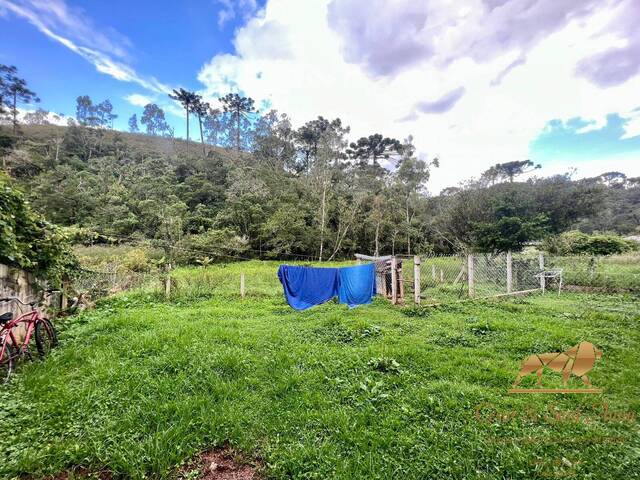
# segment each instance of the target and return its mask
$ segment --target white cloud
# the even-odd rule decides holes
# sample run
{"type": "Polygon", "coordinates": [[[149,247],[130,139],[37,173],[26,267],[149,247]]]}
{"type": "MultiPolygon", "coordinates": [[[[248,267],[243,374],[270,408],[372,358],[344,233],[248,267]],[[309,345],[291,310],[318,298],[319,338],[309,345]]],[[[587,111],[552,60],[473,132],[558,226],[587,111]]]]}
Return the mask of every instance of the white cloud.
{"type": "MultiPolygon", "coordinates": [[[[63,114],[56,114],[58,113],[48,111],[46,116],[46,120],[49,124],[61,126],[66,126],[68,118],[63,114]]],[[[35,112],[38,109],[32,108],[33,109],[25,108],[17,108],[18,113],[17,118],[20,123],[25,123],[25,117],[27,114],[35,112]]],[[[11,123],[8,118],[5,122],[7,124],[11,123]]]]}
{"type": "Polygon", "coordinates": [[[125,63],[112,57],[127,57],[125,47],[129,42],[123,37],[118,41],[114,41],[109,37],[92,27],[90,20],[78,12],[71,11],[63,0],[0,0],[0,5],[7,11],[26,20],[37,28],[40,32],[69,49],[94,65],[96,70],[120,81],[135,83],[148,90],[158,93],[168,93],[172,89],[152,77],[145,77],[138,74],[135,70],[125,63]],[[106,49],[110,54],[104,53],[106,49]]]}
{"type": "Polygon", "coordinates": [[[131,94],[125,97],[126,101],[135,106],[143,107],[153,102],[154,101],[151,97],[140,94],[131,94]]]}
{"type": "Polygon", "coordinates": [[[241,19],[246,21],[257,9],[257,4],[256,0],[217,0],[217,2],[221,7],[218,12],[218,27],[222,28],[230,21],[239,16],[241,19]]]}
{"type": "MultiPolygon", "coordinates": [[[[505,32],[506,48],[500,49],[500,29],[509,26],[509,12],[514,12],[522,0],[511,0],[483,3],[478,0],[461,1],[456,9],[443,0],[428,2],[429,9],[424,21],[431,22],[429,46],[420,57],[406,53],[389,32],[391,55],[404,55],[407,59],[400,68],[380,69],[372,74],[370,67],[374,62],[388,62],[390,57],[381,52],[371,53],[362,47],[354,53],[344,51],[345,37],[329,25],[329,1],[270,0],[261,12],[235,33],[236,54],[215,55],[199,72],[198,78],[204,85],[204,93],[212,98],[229,90],[242,91],[259,101],[269,100],[274,107],[288,113],[297,125],[318,116],[339,117],[352,128],[352,138],[376,132],[399,138],[412,134],[420,154],[441,157],[441,168],[434,171],[430,189],[436,192],[465,178],[477,175],[494,163],[529,158],[529,146],[552,118],[566,120],[577,116],[601,126],[607,114],[615,112],[629,119],[640,88],[640,78],[636,76],[609,88],[603,88],[576,74],[576,63],[596,53],[625,43],[618,30],[602,28],[619,18],[631,2],[586,2],[576,8],[572,2],[561,1],[568,11],[558,22],[553,15],[560,15],[555,0],[536,0],[532,12],[547,21],[545,28],[536,29],[535,19],[518,17],[518,25],[526,27],[527,32],[505,32]],[[447,102],[436,106],[439,113],[425,113],[415,108],[445,97],[453,91],[460,95],[450,109],[447,102]],[[490,23],[496,32],[486,39],[483,21],[488,12],[494,12],[490,23]]],[[[421,22],[415,10],[420,2],[395,2],[393,7],[381,0],[366,7],[339,10],[342,15],[363,15],[367,12],[394,11],[394,20],[421,22]]],[[[420,24],[415,24],[422,36],[407,43],[419,52],[421,47],[414,44],[426,35],[420,24]]],[[[633,120],[627,124],[627,136],[637,130],[637,122],[633,120]]],[[[364,5],[353,0],[335,0],[339,4],[364,5]]],[[[583,167],[590,162],[595,165],[605,159],[593,158],[581,163],[583,167]]],[[[385,49],[385,42],[375,41],[374,48],[385,49]]],[[[366,38],[375,39],[375,29],[366,38]]]]}
{"type": "MultiPolygon", "coordinates": [[[[625,132],[621,138],[622,139],[629,139],[640,135],[640,108],[638,108],[633,111],[629,112],[625,119],[627,122],[625,125],[625,132]]],[[[636,162],[640,165],[640,160],[636,162]]]]}

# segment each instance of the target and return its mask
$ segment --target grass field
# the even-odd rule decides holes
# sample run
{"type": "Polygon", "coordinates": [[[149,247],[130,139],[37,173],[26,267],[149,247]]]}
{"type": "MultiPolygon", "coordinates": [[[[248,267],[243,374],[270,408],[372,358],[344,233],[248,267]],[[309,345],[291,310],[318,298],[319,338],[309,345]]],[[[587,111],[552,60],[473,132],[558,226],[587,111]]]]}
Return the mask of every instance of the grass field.
{"type": "MultiPolygon", "coordinates": [[[[637,296],[572,294],[536,296],[450,305],[436,308],[394,307],[378,298],[373,305],[352,309],[332,303],[299,313],[286,306],[275,278],[276,262],[248,262],[207,268],[178,270],[170,302],[151,292],[135,292],[111,297],[94,310],[60,323],[61,346],[45,361],[24,364],[9,384],[0,386],[0,478],[45,477],[82,465],[90,471],[109,471],[122,478],[173,478],[178,466],[202,451],[227,444],[247,462],[257,462],[263,478],[544,479],[552,478],[635,479],[640,471],[640,310],[637,296]],[[583,340],[591,341],[605,353],[589,376],[595,386],[605,390],[600,395],[508,395],[522,360],[530,354],[565,350],[583,340]],[[248,296],[241,300],[237,291],[240,271],[246,274],[248,296]]],[[[545,387],[559,387],[559,374],[545,374],[545,387]]],[[[579,388],[582,382],[574,378],[569,386],[579,388]]],[[[530,378],[522,386],[534,386],[530,378]]]]}

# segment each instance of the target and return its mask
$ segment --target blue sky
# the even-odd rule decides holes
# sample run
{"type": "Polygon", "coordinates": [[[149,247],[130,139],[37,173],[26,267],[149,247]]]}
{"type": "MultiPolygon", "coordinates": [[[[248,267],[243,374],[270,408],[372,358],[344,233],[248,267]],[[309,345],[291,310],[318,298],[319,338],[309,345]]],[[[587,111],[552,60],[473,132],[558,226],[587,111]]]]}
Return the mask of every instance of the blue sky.
{"type": "MultiPolygon", "coordinates": [[[[245,20],[240,14],[219,25],[218,18],[225,5],[209,0],[191,0],[186,2],[138,0],[134,2],[122,0],[99,1],[91,0],[65,4],[81,20],[88,19],[97,29],[102,29],[126,50],[125,62],[141,74],[154,77],[172,87],[179,86],[194,90],[202,87],[195,77],[199,69],[216,53],[233,52],[233,31],[245,20]]],[[[41,97],[43,108],[73,117],[76,96],[87,94],[97,102],[109,97],[119,115],[115,128],[125,129],[129,115],[142,111],[140,107],[132,105],[124,99],[135,92],[168,103],[163,95],[119,81],[111,76],[98,72],[94,66],[76,53],[45,35],[25,19],[8,11],[0,20],[0,62],[18,66],[20,73],[41,97]]],[[[184,129],[183,123],[173,116],[168,118],[180,134],[184,129]]]]}
{"type": "Polygon", "coordinates": [[[478,175],[494,163],[527,158],[543,164],[542,174],[562,173],[576,167],[580,176],[594,175],[606,170],[621,170],[630,175],[640,175],[640,37],[633,19],[640,18],[640,2],[633,0],[461,0],[454,2],[439,0],[235,0],[146,1],[0,0],[0,63],[16,65],[49,110],[73,116],[76,96],[86,94],[96,101],[110,99],[119,117],[114,127],[125,130],[128,117],[150,100],[163,107],[178,136],[185,133],[181,110],[165,94],[178,86],[197,91],[213,103],[221,92],[240,91],[289,115],[296,126],[319,115],[342,118],[351,128],[352,139],[377,132],[400,138],[412,135],[420,156],[441,158],[441,168],[432,174],[432,191],[478,175]],[[382,15],[362,15],[368,11],[386,12],[382,15]]]}

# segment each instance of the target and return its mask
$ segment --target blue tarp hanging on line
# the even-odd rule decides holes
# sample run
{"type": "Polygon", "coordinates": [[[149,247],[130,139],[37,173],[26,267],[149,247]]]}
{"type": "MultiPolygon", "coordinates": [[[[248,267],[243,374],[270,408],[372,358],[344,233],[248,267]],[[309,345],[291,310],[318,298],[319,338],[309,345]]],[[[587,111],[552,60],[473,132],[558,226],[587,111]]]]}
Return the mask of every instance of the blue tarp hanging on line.
{"type": "Polygon", "coordinates": [[[297,266],[281,265],[278,271],[278,276],[283,286],[286,300],[291,307],[297,310],[304,310],[313,306],[327,302],[338,294],[338,268],[318,268],[297,266]]]}
{"type": "Polygon", "coordinates": [[[297,310],[304,310],[316,305],[324,303],[338,295],[340,303],[348,304],[351,309],[357,305],[371,303],[371,299],[375,292],[375,264],[366,265],[340,268],[323,268],[280,265],[278,272],[278,276],[283,286],[286,300],[291,307],[297,310]]]}
{"type": "Polygon", "coordinates": [[[351,308],[365,304],[370,304],[374,295],[376,294],[375,269],[375,263],[370,264],[339,268],[339,303],[346,304],[351,308]]]}

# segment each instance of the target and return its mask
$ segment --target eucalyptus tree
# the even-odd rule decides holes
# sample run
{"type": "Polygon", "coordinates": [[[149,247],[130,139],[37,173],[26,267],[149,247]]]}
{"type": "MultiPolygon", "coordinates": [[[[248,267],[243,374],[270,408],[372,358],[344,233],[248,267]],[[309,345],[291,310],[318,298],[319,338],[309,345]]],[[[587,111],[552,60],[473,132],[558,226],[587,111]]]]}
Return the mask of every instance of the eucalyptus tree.
{"type": "Polygon", "coordinates": [[[218,146],[220,139],[220,135],[223,129],[223,113],[220,109],[208,107],[209,109],[204,117],[203,125],[207,143],[218,146]]]}
{"type": "Polygon", "coordinates": [[[224,112],[229,115],[233,129],[232,133],[235,138],[234,146],[237,151],[242,150],[241,133],[244,127],[248,128],[250,125],[250,114],[256,113],[254,106],[254,100],[249,97],[245,97],[241,96],[236,93],[230,93],[218,99],[222,104],[224,112]]]}
{"type": "Polygon", "coordinates": [[[145,125],[147,134],[154,135],[164,134],[168,129],[168,124],[166,123],[164,111],[156,104],[150,103],[145,106],[140,123],[145,125]]]}
{"type": "Polygon", "coordinates": [[[133,114],[129,119],[128,122],[129,132],[133,133],[137,133],[139,132],[139,128],[137,118],[137,114],[133,114]]]}

